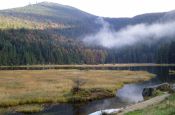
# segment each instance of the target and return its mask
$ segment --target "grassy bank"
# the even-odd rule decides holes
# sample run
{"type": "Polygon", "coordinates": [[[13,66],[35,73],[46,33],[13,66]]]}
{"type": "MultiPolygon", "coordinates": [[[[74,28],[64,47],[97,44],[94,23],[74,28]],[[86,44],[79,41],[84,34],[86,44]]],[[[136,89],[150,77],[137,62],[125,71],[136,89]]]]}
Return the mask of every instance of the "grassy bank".
{"type": "Polygon", "coordinates": [[[26,70],[4,71],[0,71],[0,107],[4,107],[22,105],[26,104],[47,103],[65,103],[69,102],[72,103],[88,101],[92,100],[97,99],[114,96],[117,89],[122,87],[126,83],[137,82],[147,80],[154,76],[154,75],[147,72],[141,71],[130,71],[100,70],[77,70],[74,69],[70,70],[26,70]],[[77,80],[79,83],[83,82],[83,85],[79,86],[80,87],[77,92],[73,93],[72,89],[77,85],[77,80]]]}
{"type": "Polygon", "coordinates": [[[159,104],[151,106],[150,106],[147,108],[141,110],[137,110],[132,112],[130,112],[124,115],[174,115],[175,113],[175,94],[173,94],[165,100],[159,104]]]}
{"type": "Polygon", "coordinates": [[[25,113],[26,114],[39,112],[43,110],[44,110],[44,106],[40,104],[31,104],[29,105],[20,105],[12,107],[6,108],[0,108],[0,115],[10,115],[14,113],[25,113]]]}

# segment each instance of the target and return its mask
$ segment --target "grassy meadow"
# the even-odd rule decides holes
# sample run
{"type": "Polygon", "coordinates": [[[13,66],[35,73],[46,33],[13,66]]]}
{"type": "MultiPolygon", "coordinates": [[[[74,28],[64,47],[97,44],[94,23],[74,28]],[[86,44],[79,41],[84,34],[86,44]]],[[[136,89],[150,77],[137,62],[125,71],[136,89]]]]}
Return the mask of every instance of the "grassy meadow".
{"type": "MultiPolygon", "coordinates": [[[[27,70],[5,71],[0,71],[0,93],[1,91],[0,100],[0,106],[9,106],[21,104],[32,103],[36,103],[59,102],[67,102],[71,100],[67,100],[71,97],[71,90],[74,85],[75,85],[74,80],[79,79],[85,81],[84,85],[81,86],[81,88],[90,92],[91,93],[94,89],[94,93],[99,91],[99,93],[101,92],[105,93],[105,91],[111,95],[114,94],[115,90],[119,88],[125,83],[137,82],[150,79],[150,76],[154,76],[153,75],[143,71],[125,71],[103,70],[77,70],[73,69],[75,70],[27,70]]],[[[94,96],[94,98],[98,98],[95,95],[94,96]]]]}
{"type": "Polygon", "coordinates": [[[121,88],[124,84],[134,82],[138,82],[148,80],[154,76],[154,75],[144,71],[140,71],[118,70],[85,70],[67,69],[62,69],[54,70],[51,69],[47,70],[0,70],[0,103],[1,111],[3,110],[2,107],[16,106],[15,111],[23,111],[27,112],[28,110],[33,111],[37,111],[43,108],[42,106],[36,105],[33,106],[32,104],[55,103],[72,103],[83,102],[115,96],[115,93],[117,89],[121,88]],[[77,81],[79,81],[78,84],[80,84],[80,90],[75,93],[71,90],[77,85],[77,81]],[[21,107],[20,105],[26,105],[21,107]]]}

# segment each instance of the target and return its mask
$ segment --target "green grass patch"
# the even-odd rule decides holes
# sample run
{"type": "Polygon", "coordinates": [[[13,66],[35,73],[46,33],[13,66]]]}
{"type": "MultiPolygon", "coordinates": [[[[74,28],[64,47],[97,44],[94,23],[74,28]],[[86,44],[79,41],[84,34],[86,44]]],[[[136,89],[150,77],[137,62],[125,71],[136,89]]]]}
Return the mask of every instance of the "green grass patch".
{"type": "Polygon", "coordinates": [[[147,108],[141,110],[137,110],[132,112],[127,113],[124,115],[175,115],[175,94],[173,94],[165,100],[159,104],[147,107],[147,108]]]}

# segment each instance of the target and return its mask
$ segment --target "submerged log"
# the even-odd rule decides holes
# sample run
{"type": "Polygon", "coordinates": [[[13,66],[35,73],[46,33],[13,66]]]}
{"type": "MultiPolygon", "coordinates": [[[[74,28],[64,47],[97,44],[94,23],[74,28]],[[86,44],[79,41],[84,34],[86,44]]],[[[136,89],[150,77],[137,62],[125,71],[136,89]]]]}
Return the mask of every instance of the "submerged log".
{"type": "Polygon", "coordinates": [[[169,83],[164,83],[160,84],[148,87],[144,88],[142,92],[142,96],[145,97],[155,96],[158,90],[164,92],[168,91],[168,92],[172,90],[169,83]]]}

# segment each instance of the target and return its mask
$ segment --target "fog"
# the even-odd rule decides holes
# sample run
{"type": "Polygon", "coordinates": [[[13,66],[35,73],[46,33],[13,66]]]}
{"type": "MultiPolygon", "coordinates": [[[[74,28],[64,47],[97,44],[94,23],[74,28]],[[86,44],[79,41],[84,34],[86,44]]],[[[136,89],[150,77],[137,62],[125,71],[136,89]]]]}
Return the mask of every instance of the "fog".
{"type": "Polygon", "coordinates": [[[174,36],[175,36],[175,21],[167,22],[159,22],[152,24],[143,24],[145,23],[134,25],[128,25],[128,26],[123,28],[118,31],[115,31],[111,29],[109,23],[103,20],[105,19],[101,18],[98,18],[96,22],[102,25],[102,28],[95,34],[88,35],[82,40],[87,44],[91,44],[100,45],[105,47],[110,48],[116,47],[117,48],[134,45],[139,42],[143,42],[146,44],[147,44],[158,41],[158,40],[162,40],[166,39],[171,38],[174,36]]]}

